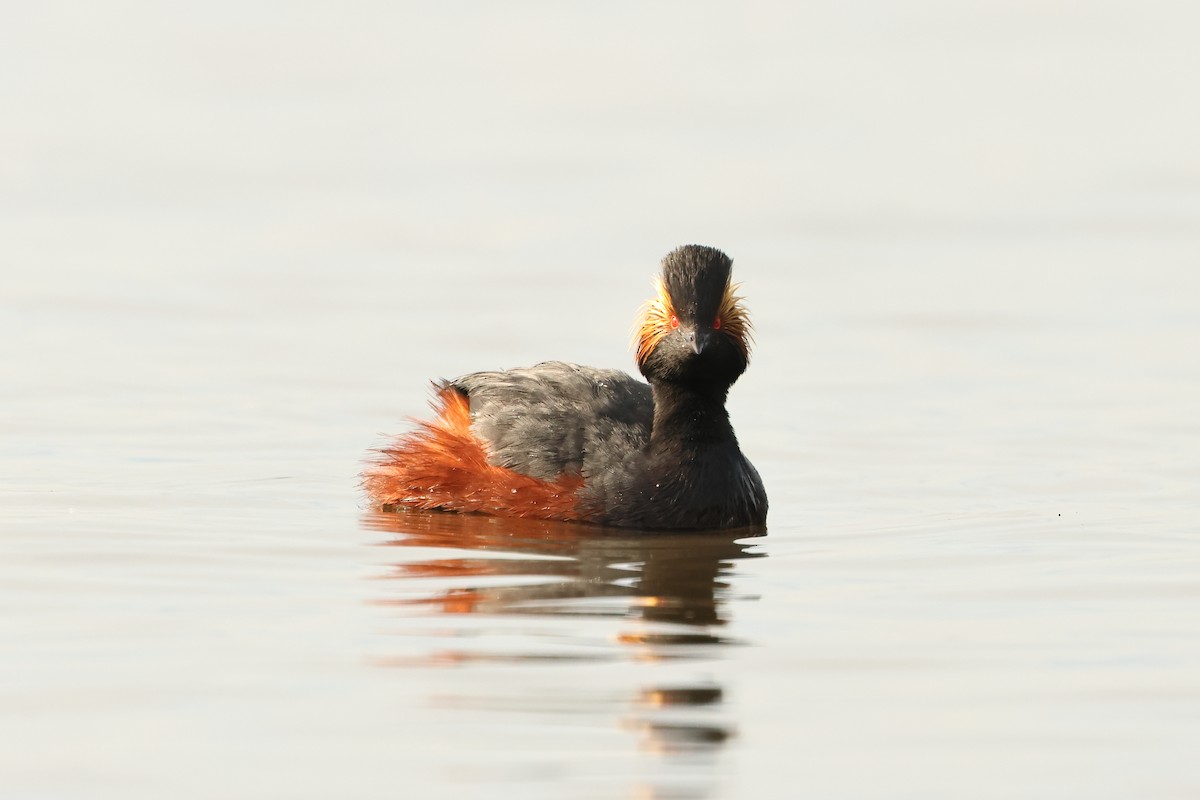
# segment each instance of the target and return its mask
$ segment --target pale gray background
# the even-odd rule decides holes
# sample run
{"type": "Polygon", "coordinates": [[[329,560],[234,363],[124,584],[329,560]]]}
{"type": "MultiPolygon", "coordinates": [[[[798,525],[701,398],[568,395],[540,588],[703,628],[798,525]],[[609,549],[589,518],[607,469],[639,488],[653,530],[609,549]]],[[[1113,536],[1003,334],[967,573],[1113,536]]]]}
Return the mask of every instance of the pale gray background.
{"type": "Polygon", "coordinates": [[[1200,11],[1187,2],[496,3],[139,3],[8,3],[0,14],[0,631],[0,777],[9,798],[699,797],[1172,798],[1200,793],[1200,513],[1200,146],[1200,11]],[[440,615],[423,606],[380,606],[488,581],[377,580],[420,558],[503,559],[505,552],[379,548],[388,536],[364,523],[355,477],[365,451],[424,407],[429,379],[556,358],[629,369],[628,331],[662,253],[691,241],[730,252],[758,330],[754,362],[730,400],[736,428],[772,496],[770,531],[716,586],[730,644],[657,660],[619,643],[629,626],[619,617],[440,615]],[[726,701],[705,713],[732,737],[718,746],[665,752],[639,734],[641,686],[720,685],[726,701]],[[586,653],[575,661],[438,660],[445,649],[477,654],[586,653]]]}

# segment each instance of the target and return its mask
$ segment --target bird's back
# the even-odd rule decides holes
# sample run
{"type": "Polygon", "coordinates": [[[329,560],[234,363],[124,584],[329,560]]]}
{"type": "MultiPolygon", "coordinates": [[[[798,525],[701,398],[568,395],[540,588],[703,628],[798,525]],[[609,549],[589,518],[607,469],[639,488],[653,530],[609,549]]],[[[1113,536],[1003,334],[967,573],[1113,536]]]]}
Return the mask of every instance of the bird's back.
{"type": "Polygon", "coordinates": [[[471,373],[448,383],[469,399],[472,432],[487,445],[490,462],[538,479],[552,480],[564,474],[593,474],[606,468],[610,460],[643,450],[650,438],[654,407],[650,386],[618,370],[601,369],[560,362],[545,362],[534,366],[504,371],[471,373]]]}

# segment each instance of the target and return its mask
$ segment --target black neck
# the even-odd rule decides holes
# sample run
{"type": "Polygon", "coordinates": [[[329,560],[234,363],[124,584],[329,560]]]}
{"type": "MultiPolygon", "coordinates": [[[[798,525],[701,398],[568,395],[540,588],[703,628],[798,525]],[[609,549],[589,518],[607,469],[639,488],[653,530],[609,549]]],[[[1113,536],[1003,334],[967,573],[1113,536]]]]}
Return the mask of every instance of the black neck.
{"type": "Polygon", "coordinates": [[[651,382],[654,401],[654,416],[651,437],[651,448],[680,447],[691,449],[695,446],[736,441],[725,406],[728,387],[705,385],[698,386],[661,382],[651,382]]]}

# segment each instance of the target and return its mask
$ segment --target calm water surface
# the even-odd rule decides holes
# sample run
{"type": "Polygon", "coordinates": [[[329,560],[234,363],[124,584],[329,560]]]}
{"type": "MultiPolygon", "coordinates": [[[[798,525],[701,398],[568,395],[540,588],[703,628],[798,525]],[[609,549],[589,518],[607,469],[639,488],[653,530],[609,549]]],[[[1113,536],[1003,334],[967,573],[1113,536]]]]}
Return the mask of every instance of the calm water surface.
{"type": "Polygon", "coordinates": [[[0,365],[0,781],[4,798],[415,797],[608,798],[1183,798],[1200,796],[1200,359],[1200,121],[1194,108],[1196,12],[1185,4],[1031,5],[871,4],[576,10],[517,3],[494,9],[359,3],[337,10],[289,4],[34,6],[10,13],[0,54],[0,365]],[[368,450],[425,408],[430,379],[557,358],[629,369],[628,331],[662,253],[693,240],[729,250],[756,326],[757,349],[729,404],[741,443],[763,475],[773,505],[767,530],[669,536],[436,514],[380,514],[363,505],[356,477],[368,450]]]}

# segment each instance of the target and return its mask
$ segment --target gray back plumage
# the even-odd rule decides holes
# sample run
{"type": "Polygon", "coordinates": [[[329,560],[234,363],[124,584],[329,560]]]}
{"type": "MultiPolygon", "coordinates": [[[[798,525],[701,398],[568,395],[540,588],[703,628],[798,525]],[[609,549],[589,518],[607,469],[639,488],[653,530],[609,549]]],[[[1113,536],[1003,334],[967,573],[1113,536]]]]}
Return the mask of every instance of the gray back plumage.
{"type": "Polygon", "coordinates": [[[545,362],[534,366],[504,371],[472,373],[449,382],[469,398],[473,432],[488,445],[493,463],[539,479],[551,480],[565,473],[597,474],[628,455],[643,450],[650,437],[654,408],[650,386],[620,371],[599,369],[562,362],[545,362]]]}

